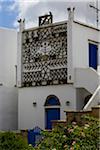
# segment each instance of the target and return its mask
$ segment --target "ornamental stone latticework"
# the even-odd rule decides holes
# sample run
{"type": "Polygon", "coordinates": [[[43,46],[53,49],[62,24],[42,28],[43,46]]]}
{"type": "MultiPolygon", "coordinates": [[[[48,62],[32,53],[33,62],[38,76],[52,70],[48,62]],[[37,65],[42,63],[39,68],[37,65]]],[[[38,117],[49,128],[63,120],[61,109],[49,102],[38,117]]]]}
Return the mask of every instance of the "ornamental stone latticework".
{"type": "Polygon", "coordinates": [[[45,85],[62,84],[66,84],[67,82],[67,24],[65,21],[64,23],[56,24],[49,23],[43,26],[43,24],[37,28],[36,28],[25,30],[22,33],[22,85],[25,87],[34,86],[45,85]]]}

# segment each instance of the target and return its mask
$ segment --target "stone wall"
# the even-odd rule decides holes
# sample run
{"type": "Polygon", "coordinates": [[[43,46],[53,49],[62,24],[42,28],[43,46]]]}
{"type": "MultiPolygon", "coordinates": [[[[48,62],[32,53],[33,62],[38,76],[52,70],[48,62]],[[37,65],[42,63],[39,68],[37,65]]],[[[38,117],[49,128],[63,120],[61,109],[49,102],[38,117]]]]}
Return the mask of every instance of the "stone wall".
{"type": "Polygon", "coordinates": [[[93,107],[92,107],[91,111],[82,111],[84,110],[78,111],[65,111],[66,115],[66,120],[62,120],[64,121],[60,120],[56,121],[57,120],[53,121],[52,122],[52,127],[54,127],[59,124],[65,126],[66,126],[67,123],[75,122],[80,123],[82,123],[82,121],[81,117],[84,115],[91,115],[91,116],[99,119],[100,115],[100,105],[97,106],[93,107]]]}
{"type": "Polygon", "coordinates": [[[90,115],[96,118],[99,118],[100,112],[100,105],[94,107],[92,107],[91,111],[82,111],[84,110],[78,111],[65,111],[66,115],[66,122],[70,122],[74,121],[79,122],[81,121],[81,116],[86,115],[90,115]]]}

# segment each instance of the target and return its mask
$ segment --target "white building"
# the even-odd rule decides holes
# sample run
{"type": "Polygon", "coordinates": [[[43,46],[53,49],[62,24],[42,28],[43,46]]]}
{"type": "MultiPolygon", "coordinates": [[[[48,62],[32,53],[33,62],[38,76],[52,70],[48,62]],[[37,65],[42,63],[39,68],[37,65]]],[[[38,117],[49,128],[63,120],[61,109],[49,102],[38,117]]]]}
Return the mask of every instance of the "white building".
{"type": "Polygon", "coordinates": [[[0,130],[14,130],[18,128],[17,123],[18,125],[18,91],[16,87],[15,88],[16,82],[16,67],[15,67],[17,64],[17,33],[15,30],[3,28],[0,28],[0,130]]]}
{"type": "Polygon", "coordinates": [[[80,22],[74,21],[74,15],[73,10],[69,9],[69,16],[68,21],[57,23],[52,23],[52,14],[39,17],[39,27],[35,28],[28,29],[24,29],[25,21],[20,20],[20,31],[18,37],[18,88],[19,86],[18,95],[18,129],[29,129],[39,125],[42,129],[46,128],[47,129],[51,128],[51,120],[65,119],[65,115],[64,110],[69,110],[73,109],[75,110],[90,109],[92,105],[97,105],[99,102],[99,90],[100,76],[97,70],[98,70],[100,63],[100,30],[80,22]]]}

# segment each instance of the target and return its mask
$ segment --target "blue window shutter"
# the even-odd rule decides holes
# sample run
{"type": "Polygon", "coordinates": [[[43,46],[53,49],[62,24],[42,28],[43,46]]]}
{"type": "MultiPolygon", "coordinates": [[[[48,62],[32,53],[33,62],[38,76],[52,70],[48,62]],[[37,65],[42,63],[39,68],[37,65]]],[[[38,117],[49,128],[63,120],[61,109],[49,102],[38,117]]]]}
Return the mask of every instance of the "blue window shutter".
{"type": "Polygon", "coordinates": [[[89,67],[91,67],[95,69],[97,69],[97,59],[98,55],[97,57],[98,49],[97,45],[90,43],[89,44],[89,67]]]}

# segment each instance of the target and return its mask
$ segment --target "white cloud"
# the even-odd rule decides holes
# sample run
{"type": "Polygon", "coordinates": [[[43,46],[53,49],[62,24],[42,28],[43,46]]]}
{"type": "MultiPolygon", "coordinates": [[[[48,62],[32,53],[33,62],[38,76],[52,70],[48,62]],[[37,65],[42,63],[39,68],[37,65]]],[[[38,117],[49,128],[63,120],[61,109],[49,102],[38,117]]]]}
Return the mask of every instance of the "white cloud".
{"type": "Polygon", "coordinates": [[[15,8],[19,8],[18,9],[19,14],[14,22],[14,27],[18,27],[17,19],[18,20],[20,18],[25,18],[26,20],[26,27],[30,27],[37,26],[38,24],[38,16],[43,15],[46,13],[48,13],[50,11],[53,13],[54,17],[54,22],[65,20],[67,20],[67,8],[71,6],[75,7],[75,19],[80,20],[84,22],[90,23],[90,21],[93,25],[96,19],[96,14],[95,10],[94,10],[89,7],[89,3],[93,3],[91,4],[95,5],[95,0],[62,0],[47,0],[15,0],[14,4],[10,7],[10,10],[15,10],[15,8]]]}
{"type": "Polygon", "coordinates": [[[13,4],[8,6],[7,9],[9,11],[16,11],[16,10],[18,6],[18,5],[15,1],[13,4]]]}
{"type": "Polygon", "coordinates": [[[18,27],[18,25],[17,20],[21,18],[24,19],[22,18],[26,18],[27,22],[27,24],[33,24],[30,22],[32,22],[31,18],[33,14],[30,13],[31,10],[35,8],[33,7],[40,1],[38,0],[15,0],[14,4],[10,7],[10,11],[11,10],[15,9],[15,6],[18,10],[18,15],[15,20],[13,24],[15,26],[13,27],[18,27]]]}
{"type": "Polygon", "coordinates": [[[37,1],[33,0],[28,0],[30,1],[22,0],[24,1],[19,1],[18,6],[19,4],[19,17],[23,18],[24,17],[28,14],[26,14],[28,10],[29,11],[31,7],[35,7],[33,6],[35,5],[40,1],[36,0],[37,1]]]}

